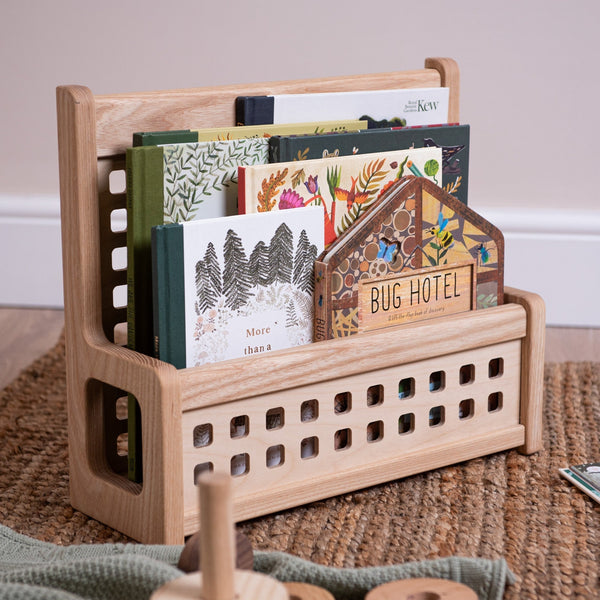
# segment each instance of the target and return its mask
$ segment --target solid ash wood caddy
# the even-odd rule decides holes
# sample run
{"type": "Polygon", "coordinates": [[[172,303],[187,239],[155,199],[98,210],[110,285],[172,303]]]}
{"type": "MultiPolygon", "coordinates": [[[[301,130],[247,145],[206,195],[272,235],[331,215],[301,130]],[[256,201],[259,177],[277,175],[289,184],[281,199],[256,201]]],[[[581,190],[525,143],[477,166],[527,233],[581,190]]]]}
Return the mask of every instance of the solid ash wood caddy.
{"type": "Polygon", "coordinates": [[[111,189],[111,173],[125,169],[124,154],[133,132],[234,124],[234,98],[239,95],[449,86],[450,90],[450,121],[458,121],[458,67],[452,59],[426,59],[424,69],[396,73],[96,97],[82,86],[60,86],[57,95],[64,282],[71,502],[75,508],[144,543],[179,543],[197,528],[198,512],[194,475],[211,466],[217,472],[233,472],[234,518],[238,521],[509,448],[528,453],[540,450],[544,330],[544,303],[537,295],[505,288],[505,305],[242,359],[182,370],[114,343],[115,332],[126,320],[126,307],[114,307],[113,289],[126,284],[126,270],[112,268],[113,250],[126,246],[126,232],[111,230],[111,215],[126,208],[126,192],[111,189]],[[116,407],[130,391],[141,405],[143,441],[143,485],[127,480],[127,457],[117,454],[117,439],[127,431],[127,421],[118,418],[116,407]]]}

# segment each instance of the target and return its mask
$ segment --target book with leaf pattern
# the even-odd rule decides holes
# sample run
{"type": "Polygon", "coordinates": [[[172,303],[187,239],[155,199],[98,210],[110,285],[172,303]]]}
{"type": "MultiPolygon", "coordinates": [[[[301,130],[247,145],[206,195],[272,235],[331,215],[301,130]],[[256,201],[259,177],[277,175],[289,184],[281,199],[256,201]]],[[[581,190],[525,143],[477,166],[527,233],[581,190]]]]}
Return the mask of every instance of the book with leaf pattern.
{"type": "MultiPolygon", "coordinates": [[[[128,256],[127,279],[128,289],[127,312],[128,346],[136,351],[150,355],[154,354],[152,295],[151,231],[153,226],[229,215],[237,213],[237,169],[239,165],[267,162],[268,138],[173,144],[161,146],[142,146],[128,149],[126,155],[127,189],[127,248],[128,256]]],[[[135,400],[130,396],[128,404],[129,478],[140,482],[142,472],[140,415],[135,400]]]]}
{"type": "Polygon", "coordinates": [[[402,177],[408,175],[423,176],[438,184],[441,176],[442,150],[438,147],[432,147],[367,154],[250,166],[239,168],[239,179],[238,197],[240,213],[253,213],[315,205],[323,207],[326,246],[330,244],[364,213],[389,186],[402,177]]]}

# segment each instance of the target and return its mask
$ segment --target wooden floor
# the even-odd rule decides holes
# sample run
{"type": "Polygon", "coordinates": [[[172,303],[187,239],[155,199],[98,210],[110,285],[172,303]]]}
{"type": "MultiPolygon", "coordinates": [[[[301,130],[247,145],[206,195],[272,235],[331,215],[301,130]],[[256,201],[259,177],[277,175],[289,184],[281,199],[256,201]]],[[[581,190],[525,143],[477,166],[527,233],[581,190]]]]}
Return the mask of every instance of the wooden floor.
{"type": "MultiPolygon", "coordinates": [[[[56,343],[64,324],[63,311],[44,309],[0,308],[0,390],[18,375],[20,371],[52,347],[56,343]]],[[[577,329],[549,327],[546,333],[546,362],[581,361],[600,361],[600,329],[577,329]]]]}

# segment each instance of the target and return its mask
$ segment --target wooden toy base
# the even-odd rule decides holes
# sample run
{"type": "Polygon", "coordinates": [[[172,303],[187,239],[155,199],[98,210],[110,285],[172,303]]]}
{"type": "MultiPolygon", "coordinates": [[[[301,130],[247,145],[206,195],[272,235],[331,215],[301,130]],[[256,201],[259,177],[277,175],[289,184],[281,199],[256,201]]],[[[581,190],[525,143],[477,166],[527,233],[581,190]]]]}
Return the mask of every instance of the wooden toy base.
{"type": "Polygon", "coordinates": [[[506,288],[503,306],[313,344],[257,356],[178,371],[172,366],[115,344],[115,332],[126,322],[126,308],[115,304],[115,290],[126,285],[126,269],[115,267],[114,255],[126,245],[126,232],[114,227],[115,215],[125,212],[125,191],[114,182],[123,176],[125,150],[133,132],[233,124],[234,97],[259,94],[446,86],[450,87],[450,121],[458,121],[458,68],[452,59],[427,59],[424,70],[328,79],[96,97],[84,86],[64,86],[57,89],[65,307],[71,503],[75,508],[144,543],[179,543],[197,528],[198,512],[194,479],[206,469],[233,475],[234,519],[242,520],[516,446],[528,454],[541,448],[541,416],[545,306],[537,295],[506,288]],[[132,393],[140,405],[143,442],[143,485],[127,480],[127,457],[120,450],[128,425],[120,410],[132,393]]]}

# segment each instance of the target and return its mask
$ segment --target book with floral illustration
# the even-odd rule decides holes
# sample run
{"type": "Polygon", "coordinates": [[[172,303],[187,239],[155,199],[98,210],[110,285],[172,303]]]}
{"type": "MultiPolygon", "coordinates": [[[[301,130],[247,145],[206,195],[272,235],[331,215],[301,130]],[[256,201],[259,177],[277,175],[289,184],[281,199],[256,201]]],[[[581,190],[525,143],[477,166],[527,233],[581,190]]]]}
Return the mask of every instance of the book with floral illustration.
{"type": "Polygon", "coordinates": [[[448,124],[417,127],[367,129],[355,132],[342,132],[325,135],[273,135],[269,141],[269,162],[283,162],[338,156],[384,152],[401,149],[439,146],[442,150],[442,160],[440,186],[465,204],[468,204],[468,180],[470,136],[470,125],[448,124]]]}
{"type": "Polygon", "coordinates": [[[290,123],[315,120],[348,119],[368,117],[373,120],[392,119],[408,126],[448,123],[449,88],[439,87],[437,88],[416,88],[339,92],[270,95],[260,96],[241,96],[236,99],[236,123],[248,125],[275,123],[290,123]]]}
{"type": "Polygon", "coordinates": [[[208,363],[253,355],[312,342],[314,274],[314,261],[323,248],[323,228],[322,211],[313,206],[297,210],[277,211],[266,214],[252,214],[158,226],[153,229],[152,236],[155,331],[158,357],[180,368],[198,366],[208,363]]]}
{"type": "Polygon", "coordinates": [[[372,205],[384,190],[406,174],[430,178],[436,184],[440,183],[442,158],[442,150],[438,147],[430,147],[360,155],[344,156],[243,167],[239,168],[238,187],[239,213],[269,212],[277,209],[314,205],[323,207],[325,235],[325,246],[329,245],[372,205]]]}

